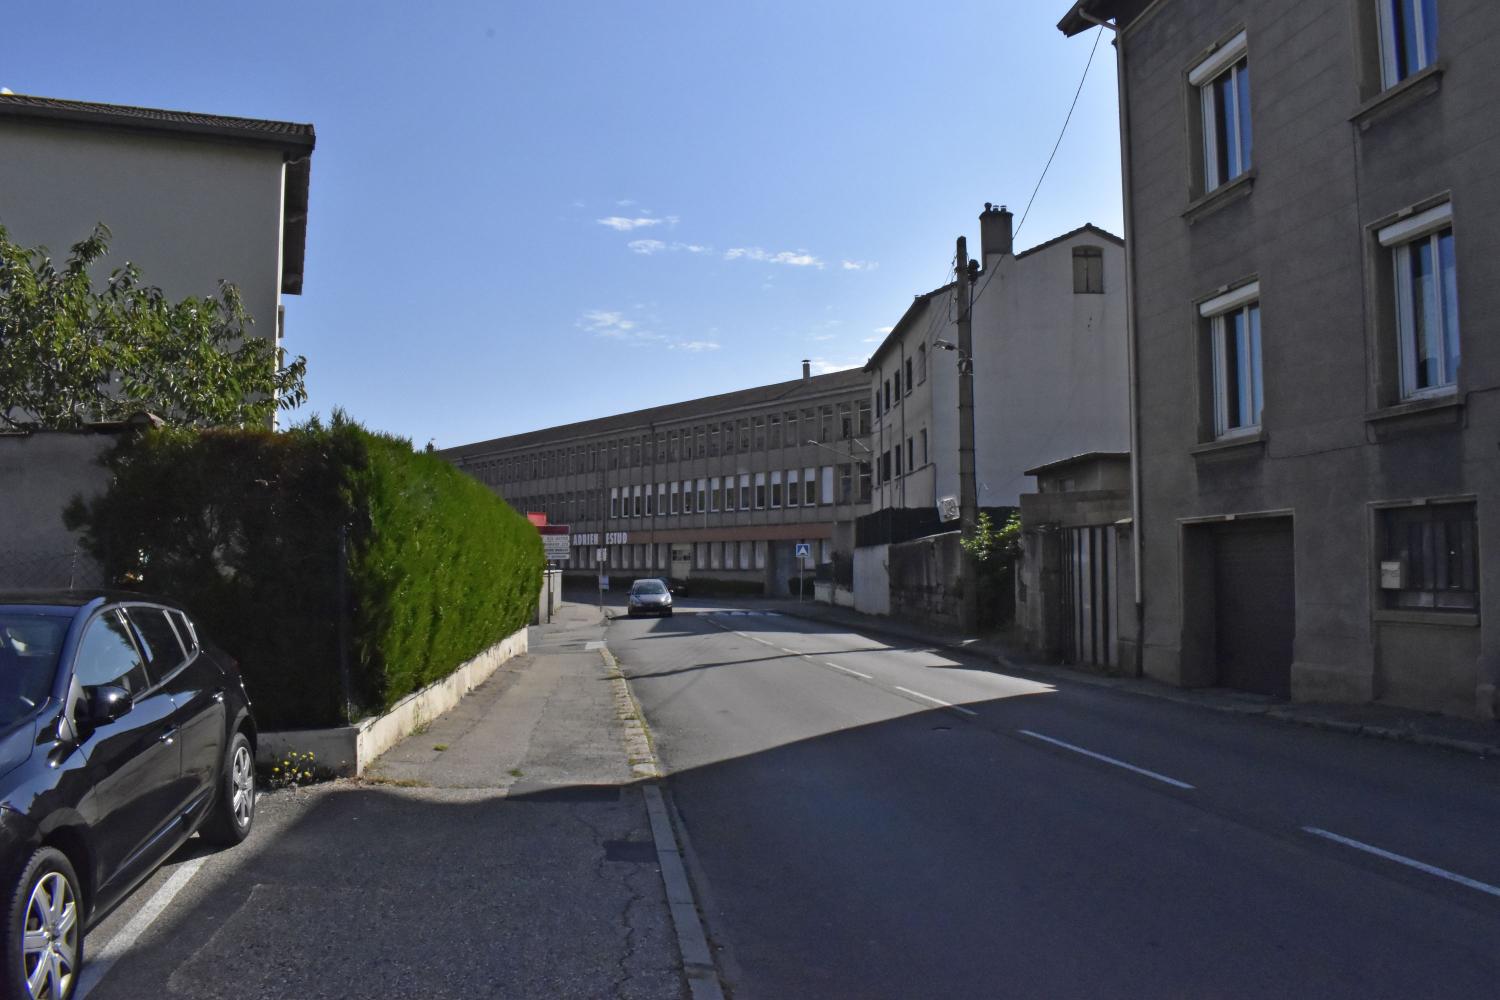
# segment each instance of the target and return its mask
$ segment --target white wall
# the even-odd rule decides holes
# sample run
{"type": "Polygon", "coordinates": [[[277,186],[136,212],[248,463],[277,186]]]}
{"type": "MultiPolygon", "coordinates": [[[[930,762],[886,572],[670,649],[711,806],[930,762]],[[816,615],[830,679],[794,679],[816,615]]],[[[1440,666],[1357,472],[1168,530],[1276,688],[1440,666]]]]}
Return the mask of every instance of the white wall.
{"type": "Polygon", "coordinates": [[[215,295],[221,277],[238,285],[258,336],[274,338],[280,301],[284,158],[278,150],[162,135],[136,135],[111,130],[8,121],[0,124],[0,220],[13,240],[25,246],[47,245],[56,261],[65,259],[70,246],[88,236],[97,222],[104,222],[112,232],[110,251],[95,274],[100,279],[128,260],[138,265],[146,284],[160,286],[172,298],[215,295]]]}
{"type": "Polygon", "coordinates": [[[974,311],[976,430],[976,466],[980,506],[1014,506],[1030,487],[1023,471],[1062,458],[1094,451],[1128,452],[1128,382],[1125,325],[1123,247],[1086,232],[1021,258],[1003,257],[990,278],[980,277],[974,311]],[[1104,294],[1074,294],[1072,248],[1085,245],[1101,247],[1104,258],[1104,294]]]}
{"type": "Polygon", "coordinates": [[[890,612],[890,591],[887,565],[889,545],[882,545],[855,548],[853,558],[854,608],[862,613],[884,615],[890,612]]]}

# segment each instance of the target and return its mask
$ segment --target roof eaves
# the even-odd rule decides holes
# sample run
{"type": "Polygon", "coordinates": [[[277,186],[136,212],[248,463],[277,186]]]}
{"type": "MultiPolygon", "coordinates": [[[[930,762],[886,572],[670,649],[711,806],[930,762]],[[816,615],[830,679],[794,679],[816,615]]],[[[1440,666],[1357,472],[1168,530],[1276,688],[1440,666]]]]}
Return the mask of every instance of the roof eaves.
{"type": "Polygon", "coordinates": [[[905,334],[927,303],[936,296],[955,287],[956,281],[916,296],[911,304],[891,331],[871,355],[862,371],[869,372],[876,370],[876,361],[895,345],[905,334]]]}
{"type": "Polygon", "coordinates": [[[1130,457],[1129,452],[1104,452],[1096,451],[1076,455],[1046,463],[1023,472],[1024,476],[1036,476],[1042,474],[1050,474],[1062,469],[1092,462],[1115,461],[1128,461],[1130,457]]]}
{"type": "Polygon", "coordinates": [[[1021,252],[1015,255],[1017,260],[1021,259],[1065,241],[1072,239],[1086,232],[1092,233],[1119,246],[1124,247],[1124,239],[1091,223],[1087,223],[1081,226],[1021,252]]]}
{"type": "Polygon", "coordinates": [[[1083,16],[1086,13],[1099,20],[1107,20],[1114,16],[1117,3],[1112,0],[1077,0],[1069,10],[1057,24],[1058,29],[1068,37],[1073,37],[1097,26],[1097,22],[1083,16]]]}

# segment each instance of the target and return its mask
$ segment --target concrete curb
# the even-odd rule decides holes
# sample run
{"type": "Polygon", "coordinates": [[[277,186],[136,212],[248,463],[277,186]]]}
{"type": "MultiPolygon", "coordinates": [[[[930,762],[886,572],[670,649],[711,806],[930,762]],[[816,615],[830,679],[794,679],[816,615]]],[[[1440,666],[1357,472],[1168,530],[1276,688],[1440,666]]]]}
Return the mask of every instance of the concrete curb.
{"type": "Polygon", "coordinates": [[[681,957],[684,972],[693,1000],[724,1000],[718,971],[713,959],[680,848],[660,785],[661,770],[644,716],[616,660],[606,647],[599,650],[614,688],[619,717],[626,725],[625,744],[634,775],[649,782],[642,786],[658,862],[681,957]]]}
{"type": "Polygon", "coordinates": [[[1221,704],[1198,698],[1184,690],[1153,690],[1130,678],[1112,678],[1038,664],[1018,664],[1001,653],[961,642],[933,641],[934,637],[914,635],[879,623],[849,623],[833,616],[822,616],[808,609],[778,605],[777,610],[793,617],[825,624],[843,625],[886,638],[940,648],[991,662],[1007,670],[1034,678],[1067,681],[1175,703],[1225,714],[1259,716],[1305,727],[1437,748],[1483,757],[1500,757],[1500,735],[1493,743],[1420,732],[1416,730],[1317,716],[1278,704],[1221,704]]]}

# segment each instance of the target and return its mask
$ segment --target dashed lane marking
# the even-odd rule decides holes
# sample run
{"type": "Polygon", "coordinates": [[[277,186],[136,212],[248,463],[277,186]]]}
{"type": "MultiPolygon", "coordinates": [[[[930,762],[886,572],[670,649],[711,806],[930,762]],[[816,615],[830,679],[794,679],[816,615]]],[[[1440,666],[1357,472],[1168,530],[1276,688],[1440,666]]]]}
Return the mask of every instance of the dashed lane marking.
{"type": "Polygon", "coordinates": [[[1151,770],[1145,769],[1121,760],[1099,753],[1030,730],[1022,729],[1017,731],[1025,735],[1114,766],[1119,767],[1180,789],[1193,790],[1194,786],[1151,770]]]}
{"type": "Polygon", "coordinates": [[[856,677],[866,680],[872,680],[871,675],[860,672],[829,661],[821,661],[824,665],[856,677]]]}
{"type": "Polygon", "coordinates": [[[942,700],[904,687],[894,686],[894,689],[923,700],[961,713],[975,718],[978,713],[963,706],[942,700]]]}
{"type": "Polygon", "coordinates": [[[1303,830],[1308,833],[1381,858],[1407,866],[1431,875],[1457,883],[1471,889],[1494,896],[1500,897],[1500,888],[1429,864],[1315,827],[1303,826],[1303,830]]]}

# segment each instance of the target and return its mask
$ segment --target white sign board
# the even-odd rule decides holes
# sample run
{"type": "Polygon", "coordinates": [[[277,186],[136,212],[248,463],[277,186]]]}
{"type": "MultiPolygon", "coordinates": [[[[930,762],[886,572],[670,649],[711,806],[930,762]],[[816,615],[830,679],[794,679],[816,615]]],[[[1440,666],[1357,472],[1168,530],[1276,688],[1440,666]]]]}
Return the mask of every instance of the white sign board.
{"type": "Polygon", "coordinates": [[[1403,589],[1403,564],[1399,561],[1381,561],[1380,566],[1380,585],[1382,589],[1391,590],[1398,590],[1403,589]]]}
{"type": "Polygon", "coordinates": [[[939,499],[937,505],[940,519],[945,522],[957,520],[961,517],[961,506],[958,498],[950,496],[939,499]]]}
{"type": "Polygon", "coordinates": [[[600,575],[598,579],[599,581],[599,591],[608,591],[610,588],[610,579],[608,575],[600,575]]]}
{"type": "Polygon", "coordinates": [[[544,543],[545,558],[550,561],[562,561],[571,558],[571,536],[563,534],[549,534],[541,536],[544,543]]]}
{"type": "Polygon", "coordinates": [[[802,559],[811,556],[811,547],[810,543],[797,543],[795,547],[795,554],[797,558],[802,559]]]}

